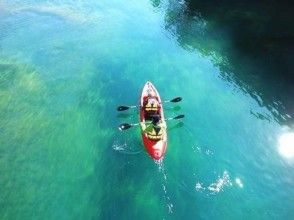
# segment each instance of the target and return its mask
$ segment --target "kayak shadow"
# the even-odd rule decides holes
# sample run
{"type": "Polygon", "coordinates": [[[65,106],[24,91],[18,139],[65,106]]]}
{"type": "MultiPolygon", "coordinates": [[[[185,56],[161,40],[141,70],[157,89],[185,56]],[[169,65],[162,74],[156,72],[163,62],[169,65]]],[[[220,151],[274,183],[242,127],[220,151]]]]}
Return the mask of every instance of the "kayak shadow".
{"type": "Polygon", "coordinates": [[[134,115],[130,113],[118,113],[117,116],[117,118],[123,119],[127,119],[132,117],[134,115]]]}
{"type": "Polygon", "coordinates": [[[175,106],[173,108],[174,111],[178,111],[181,110],[181,106],[179,105],[175,106]]]}
{"type": "Polygon", "coordinates": [[[172,107],[166,107],[164,108],[166,112],[167,111],[177,111],[181,110],[181,106],[179,105],[172,107]]]}
{"type": "Polygon", "coordinates": [[[174,130],[180,128],[184,126],[184,122],[180,121],[182,122],[179,122],[174,125],[169,127],[168,130],[169,131],[174,130]]]}

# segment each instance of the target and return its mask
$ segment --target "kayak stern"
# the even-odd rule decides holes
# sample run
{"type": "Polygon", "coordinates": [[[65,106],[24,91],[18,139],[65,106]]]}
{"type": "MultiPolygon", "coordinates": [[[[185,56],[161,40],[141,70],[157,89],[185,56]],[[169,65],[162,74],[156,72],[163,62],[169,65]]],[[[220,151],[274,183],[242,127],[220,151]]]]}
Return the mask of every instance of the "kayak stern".
{"type": "Polygon", "coordinates": [[[160,160],[164,155],[167,147],[167,141],[163,140],[157,141],[153,141],[147,138],[148,137],[144,134],[142,134],[143,142],[146,149],[148,153],[152,158],[156,160],[160,160]]]}

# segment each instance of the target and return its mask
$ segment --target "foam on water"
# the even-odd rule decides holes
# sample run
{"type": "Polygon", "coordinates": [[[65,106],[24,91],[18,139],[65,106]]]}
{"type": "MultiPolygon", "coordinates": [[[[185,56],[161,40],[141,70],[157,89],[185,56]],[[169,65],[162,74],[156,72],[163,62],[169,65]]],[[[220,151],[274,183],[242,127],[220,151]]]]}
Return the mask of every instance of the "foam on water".
{"type": "Polygon", "coordinates": [[[116,141],[112,144],[112,148],[113,150],[123,154],[126,154],[133,155],[142,153],[143,150],[133,150],[134,146],[133,148],[129,143],[125,142],[124,143],[120,143],[117,141],[116,141]]]}
{"type": "MultiPolygon", "coordinates": [[[[204,192],[214,195],[224,191],[226,187],[227,188],[234,186],[231,176],[229,175],[228,171],[225,170],[222,175],[223,176],[218,176],[217,180],[205,186],[204,183],[198,182],[196,182],[195,186],[195,190],[198,192],[204,192]]],[[[234,183],[235,181],[236,186],[240,187],[238,188],[242,188],[244,187],[243,183],[239,177],[236,177],[234,183]]]]}

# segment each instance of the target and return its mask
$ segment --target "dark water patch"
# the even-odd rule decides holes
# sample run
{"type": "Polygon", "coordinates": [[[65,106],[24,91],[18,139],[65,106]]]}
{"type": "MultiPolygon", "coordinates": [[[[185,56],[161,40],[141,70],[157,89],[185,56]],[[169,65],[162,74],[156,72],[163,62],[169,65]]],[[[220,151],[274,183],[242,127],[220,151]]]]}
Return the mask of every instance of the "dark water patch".
{"type": "Polygon", "coordinates": [[[269,4],[266,2],[253,2],[247,3],[226,0],[217,2],[213,1],[193,1],[187,0],[180,3],[176,1],[167,1],[166,18],[166,29],[171,32],[182,47],[188,50],[196,50],[201,52],[205,56],[209,56],[213,61],[221,70],[221,77],[225,80],[236,85],[259,102],[261,107],[265,106],[271,111],[276,120],[283,124],[292,124],[294,116],[293,102],[290,95],[294,93],[293,81],[294,82],[293,71],[294,67],[291,59],[294,55],[294,27],[293,4],[287,1],[273,1],[269,4]],[[262,103],[258,101],[262,99],[262,103]]]}
{"type": "Polygon", "coordinates": [[[159,7],[161,3],[161,0],[151,0],[152,5],[155,7],[159,7]]]}

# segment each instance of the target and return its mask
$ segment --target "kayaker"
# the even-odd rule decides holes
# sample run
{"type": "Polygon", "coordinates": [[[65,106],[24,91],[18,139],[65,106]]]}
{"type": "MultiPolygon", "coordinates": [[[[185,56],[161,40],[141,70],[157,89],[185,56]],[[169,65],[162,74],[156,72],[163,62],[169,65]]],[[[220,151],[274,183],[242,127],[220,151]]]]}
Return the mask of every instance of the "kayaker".
{"type": "Polygon", "coordinates": [[[145,111],[145,118],[147,119],[151,119],[151,115],[158,114],[160,111],[160,105],[158,99],[153,93],[152,91],[147,91],[147,96],[145,97],[144,98],[143,106],[145,111]]]}
{"type": "Polygon", "coordinates": [[[150,121],[143,123],[141,123],[141,126],[143,133],[146,133],[149,139],[155,140],[159,140],[162,139],[163,135],[163,134],[165,131],[166,126],[164,122],[163,124],[162,121],[160,117],[160,115],[152,115],[152,119],[151,123],[150,121]]]}
{"type": "Polygon", "coordinates": [[[145,111],[150,113],[154,113],[158,112],[159,108],[159,104],[157,99],[154,97],[150,98],[149,98],[146,105],[145,106],[145,111]]]}

